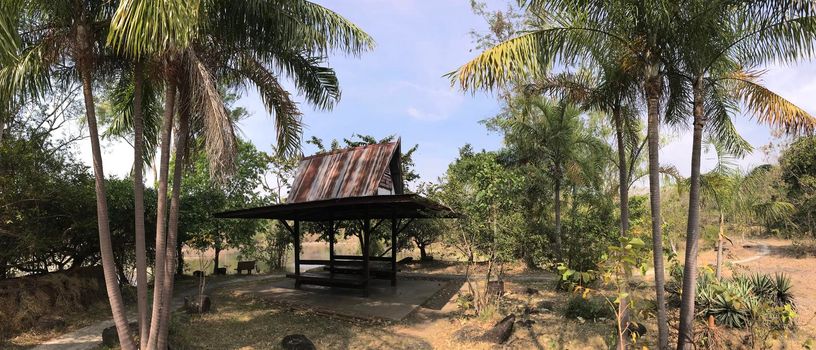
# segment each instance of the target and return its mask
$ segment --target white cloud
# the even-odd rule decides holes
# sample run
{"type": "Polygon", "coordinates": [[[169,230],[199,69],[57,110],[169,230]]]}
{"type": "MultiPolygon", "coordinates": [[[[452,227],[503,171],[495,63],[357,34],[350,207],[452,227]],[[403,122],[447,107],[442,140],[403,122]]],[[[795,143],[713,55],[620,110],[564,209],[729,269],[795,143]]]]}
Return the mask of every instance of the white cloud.
{"type": "Polygon", "coordinates": [[[432,114],[418,109],[412,106],[407,109],[406,112],[411,118],[422,121],[434,121],[443,120],[448,117],[443,115],[437,114],[432,114]]]}

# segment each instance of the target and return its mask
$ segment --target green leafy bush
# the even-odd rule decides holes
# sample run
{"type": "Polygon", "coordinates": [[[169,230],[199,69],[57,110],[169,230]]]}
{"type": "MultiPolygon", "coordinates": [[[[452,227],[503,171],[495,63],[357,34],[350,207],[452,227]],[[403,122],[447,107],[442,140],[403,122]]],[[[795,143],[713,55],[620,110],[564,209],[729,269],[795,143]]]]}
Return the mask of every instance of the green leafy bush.
{"type": "Polygon", "coordinates": [[[588,287],[593,285],[597,280],[597,271],[592,270],[582,271],[578,271],[568,268],[567,265],[562,263],[557,266],[557,269],[561,277],[556,284],[556,288],[559,290],[572,292],[578,287],[588,287]]]}

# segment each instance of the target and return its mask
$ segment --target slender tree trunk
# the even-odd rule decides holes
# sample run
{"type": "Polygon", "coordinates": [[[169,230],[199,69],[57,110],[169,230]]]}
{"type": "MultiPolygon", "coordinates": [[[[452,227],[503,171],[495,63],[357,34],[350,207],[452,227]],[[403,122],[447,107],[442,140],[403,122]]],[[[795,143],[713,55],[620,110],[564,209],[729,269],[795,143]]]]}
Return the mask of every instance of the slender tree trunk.
{"type": "Polygon", "coordinates": [[[220,245],[215,245],[214,248],[214,260],[213,275],[215,275],[217,274],[217,270],[219,266],[219,261],[220,251],[221,253],[220,245]]]}
{"type": "Polygon", "coordinates": [[[719,279],[721,278],[721,271],[723,251],[724,224],[724,216],[721,211],[719,221],[719,231],[717,245],[716,269],[716,278],[719,279]]]}
{"type": "Polygon", "coordinates": [[[698,76],[693,83],[693,137],[689,200],[689,210],[688,215],[684,273],[683,280],[678,341],[678,349],[694,349],[694,339],[693,326],[695,302],[695,292],[697,272],[697,264],[699,233],[700,209],[700,181],[702,136],[705,119],[703,107],[703,83],[702,76],[698,76]]]}
{"type": "Polygon", "coordinates": [[[164,283],[166,259],[165,255],[166,245],[166,227],[165,223],[167,210],[167,200],[168,170],[170,154],[170,142],[176,98],[176,85],[169,68],[166,73],[167,83],[165,89],[165,106],[160,149],[159,175],[157,197],[156,252],[154,275],[154,290],[151,322],[148,346],[149,349],[156,349],[159,336],[160,320],[162,314],[163,298],[172,296],[166,295],[163,287],[164,283]]]}
{"type": "Polygon", "coordinates": [[[176,243],[176,254],[177,258],[176,269],[176,273],[178,276],[182,276],[184,274],[184,270],[185,262],[182,249],[184,244],[180,243],[176,243]]]}
{"type": "Polygon", "coordinates": [[[143,126],[143,85],[144,79],[141,62],[136,62],[134,69],[134,89],[133,112],[134,136],[134,163],[133,170],[134,192],[135,244],[136,277],[137,291],[137,306],[139,329],[140,349],[144,350],[148,347],[147,340],[149,336],[148,311],[147,300],[148,296],[147,279],[144,211],[143,148],[144,143],[143,126]]]}
{"type": "Polygon", "coordinates": [[[189,130],[189,116],[186,106],[182,105],[180,108],[178,127],[176,135],[172,195],[169,214],[166,253],[166,260],[165,275],[163,288],[166,295],[163,301],[163,313],[160,325],[160,336],[157,344],[160,350],[167,348],[171,310],[171,304],[174,286],[174,276],[176,269],[176,261],[178,224],[178,220],[180,204],[180,196],[183,168],[184,170],[184,156],[186,149],[189,130]]]}
{"type": "Polygon", "coordinates": [[[420,251],[420,261],[426,261],[427,259],[426,245],[421,242],[418,239],[416,242],[418,247],[420,251]]]}
{"type": "Polygon", "coordinates": [[[130,336],[128,323],[117,277],[111,239],[104,173],[95,112],[95,104],[92,89],[93,82],[91,68],[91,40],[88,25],[77,25],[76,42],[78,49],[77,65],[82,81],[85,110],[91,143],[95,183],[99,242],[106,288],[114,321],[121,344],[122,349],[131,350],[137,348],[130,336]]]}
{"type": "Polygon", "coordinates": [[[556,173],[554,188],[554,202],[555,224],[555,229],[554,236],[555,244],[556,256],[560,261],[563,257],[562,252],[562,233],[561,210],[561,181],[560,172],[559,170],[557,175],[556,173]]]}
{"type": "Polygon", "coordinates": [[[658,335],[658,349],[668,349],[668,328],[665,301],[665,277],[663,255],[663,244],[660,189],[659,136],[659,101],[662,87],[658,77],[651,77],[646,84],[647,106],[648,111],[647,132],[648,142],[650,199],[654,266],[657,313],[658,335]]]}
{"type": "MultiPolygon", "coordinates": [[[[625,238],[628,237],[629,221],[629,194],[628,163],[626,157],[626,152],[624,136],[624,127],[622,118],[619,107],[614,109],[613,116],[616,136],[618,159],[619,181],[619,187],[620,231],[620,236],[625,238]]],[[[624,327],[628,326],[629,320],[629,314],[628,310],[629,306],[628,298],[622,298],[619,306],[620,324],[624,327]]],[[[626,346],[626,341],[624,332],[619,332],[618,349],[624,350],[626,346]]],[[[623,287],[622,292],[628,293],[628,289],[629,271],[625,271],[623,287]]]]}

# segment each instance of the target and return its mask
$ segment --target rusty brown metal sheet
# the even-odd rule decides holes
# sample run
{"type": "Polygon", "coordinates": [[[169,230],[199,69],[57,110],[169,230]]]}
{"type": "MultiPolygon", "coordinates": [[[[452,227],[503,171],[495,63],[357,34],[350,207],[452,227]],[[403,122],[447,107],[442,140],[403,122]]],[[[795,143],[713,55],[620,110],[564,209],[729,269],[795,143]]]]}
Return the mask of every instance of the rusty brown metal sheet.
{"type": "Polygon", "coordinates": [[[288,198],[286,203],[295,203],[340,198],[355,197],[376,195],[378,187],[399,145],[399,141],[388,143],[362,146],[306,157],[300,161],[288,198]]]}

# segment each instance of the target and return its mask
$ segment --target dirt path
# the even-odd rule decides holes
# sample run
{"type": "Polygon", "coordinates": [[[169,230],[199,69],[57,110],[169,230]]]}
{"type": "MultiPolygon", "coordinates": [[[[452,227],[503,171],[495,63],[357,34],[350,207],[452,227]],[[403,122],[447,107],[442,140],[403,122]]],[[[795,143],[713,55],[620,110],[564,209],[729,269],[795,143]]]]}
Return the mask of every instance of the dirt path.
{"type": "MultiPolygon", "coordinates": [[[[101,334],[104,329],[114,325],[112,319],[101,321],[86,327],[67,333],[36,346],[31,350],[81,350],[92,349],[101,344],[102,340],[101,334]]],[[[217,288],[236,283],[284,277],[281,275],[252,275],[254,276],[238,277],[233,279],[211,283],[205,287],[205,292],[209,292],[217,288]]],[[[176,309],[183,306],[183,297],[196,292],[196,288],[189,288],[176,293],[172,301],[172,308],[176,309]]],[[[129,320],[134,320],[137,318],[135,313],[129,313],[127,316],[129,320]]]]}
{"type": "Polygon", "coordinates": [[[731,263],[738,264],[743,264],[757,260],[769,254],[770,252],[769,246],[763,243],[757,243],[759,246],[759,252],[756,254],[750,257],[743,259],[734,261],[731,263]]]}

